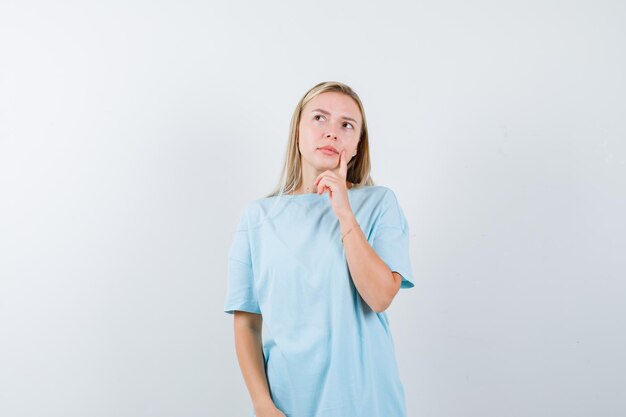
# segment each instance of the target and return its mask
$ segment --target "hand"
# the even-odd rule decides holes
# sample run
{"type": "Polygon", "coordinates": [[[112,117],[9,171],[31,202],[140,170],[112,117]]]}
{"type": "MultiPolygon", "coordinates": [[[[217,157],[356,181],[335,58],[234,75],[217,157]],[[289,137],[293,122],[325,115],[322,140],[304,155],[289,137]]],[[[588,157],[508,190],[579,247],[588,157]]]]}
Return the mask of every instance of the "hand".
{"type": "Polygon", "coordinates": [[[329,193],[331,204],[334,211],[338,218],[340,218],[351,215],[352,212],[347,195],[346,177],[347,173],[347,160],[345,150],[342,150],[338,168],[331,170],[327,170],[318,175],[314,183],[317,187],[317,193],[320,195],[325,192],[329,193]]]}
{"type": "Polygon", "coordinates": [[[266,406],[256,409],[255,407],[255,416],[258,417],[286,417],[284,413],[282,412],[281,412],[273,403],[266,406]]]}

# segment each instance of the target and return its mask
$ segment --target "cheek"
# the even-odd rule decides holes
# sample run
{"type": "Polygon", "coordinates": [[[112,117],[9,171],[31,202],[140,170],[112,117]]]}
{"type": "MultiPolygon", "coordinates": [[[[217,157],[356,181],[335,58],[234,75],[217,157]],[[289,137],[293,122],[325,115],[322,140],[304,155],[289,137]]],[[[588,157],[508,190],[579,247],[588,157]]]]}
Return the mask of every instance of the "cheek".
{"type": "Polygon", "coordinates": [[[314,139],[316,136],[316,130],[309,127],[305,127],[300,130],[299,135],[300,143],[305,147],[309,148],[313,146],[314,146],[314,139]]]}

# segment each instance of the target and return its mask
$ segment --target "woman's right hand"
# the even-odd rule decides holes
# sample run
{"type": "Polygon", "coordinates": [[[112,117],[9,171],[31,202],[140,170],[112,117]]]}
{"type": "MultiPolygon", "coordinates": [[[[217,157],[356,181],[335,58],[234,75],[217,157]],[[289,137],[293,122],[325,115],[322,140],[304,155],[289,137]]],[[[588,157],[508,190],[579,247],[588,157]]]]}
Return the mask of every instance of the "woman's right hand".
{"type": "Polygon", "coordinates": [[[259,408],[255,408],[255,416],[258,417],[286,417],[284,413],[282,412],[272,403],[265,406],[259,408]]]}

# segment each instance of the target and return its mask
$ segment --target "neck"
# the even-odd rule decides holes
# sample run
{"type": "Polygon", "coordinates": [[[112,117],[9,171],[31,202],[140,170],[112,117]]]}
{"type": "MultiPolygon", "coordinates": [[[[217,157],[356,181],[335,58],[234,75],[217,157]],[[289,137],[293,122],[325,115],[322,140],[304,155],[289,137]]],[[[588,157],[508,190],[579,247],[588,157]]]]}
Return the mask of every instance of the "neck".
{"type": "MultiPolygon", "coordinates": [[[[313,185],[311,180],[311,185],[305,186],[304,185],[304,181],[299,184],[299,185],[296,189],[292,194],[303,194],[316,193],[317,191],[317,186],[313,185]]],[[[346,189],[350,189],[355,185],[349,181],[346,181],[346,189]]]]}
{"type": "MultiPolygon", "coordinates": [[[[296,188],[293,194],[298,194],[317,193],[317,186],[313,184],[315,180],[321,173],[326,171],[326,169],[319,171],[312,166],[308,164],[301,160],[302,169],[301,174],[301,181],[296,188]]],[[[346,186],[348,189],[352,188],[353,184],[346,180],[346,186]]]]}

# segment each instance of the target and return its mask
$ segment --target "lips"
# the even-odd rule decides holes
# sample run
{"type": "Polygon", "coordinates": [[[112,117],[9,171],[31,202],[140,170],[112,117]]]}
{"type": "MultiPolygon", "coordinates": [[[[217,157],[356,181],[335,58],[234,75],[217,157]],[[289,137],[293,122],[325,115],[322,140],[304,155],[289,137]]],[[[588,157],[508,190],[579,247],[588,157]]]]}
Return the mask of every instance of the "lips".
{"type": "Polygon", "coordinates": [[[337,149],[331,146],[325,146],[318,149],[321,150],[331,151],[335,153],[338,153],[337,149]]]}

